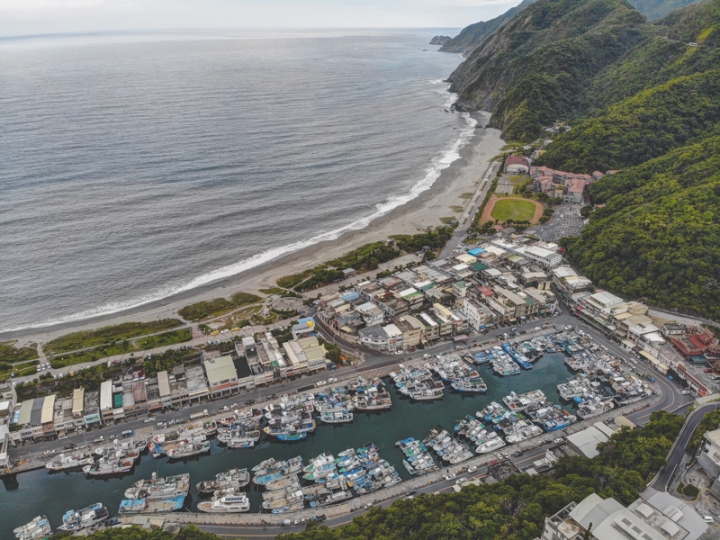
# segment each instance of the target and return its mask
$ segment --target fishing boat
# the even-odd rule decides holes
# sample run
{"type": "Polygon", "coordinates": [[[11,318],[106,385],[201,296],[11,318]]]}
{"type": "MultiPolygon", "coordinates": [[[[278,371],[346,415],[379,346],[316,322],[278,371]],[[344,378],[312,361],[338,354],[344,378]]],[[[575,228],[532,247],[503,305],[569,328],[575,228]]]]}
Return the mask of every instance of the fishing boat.
{"type": "Polygon", "coordinates": [[[72,510],[67,511],[63,516],[63,524],[58,527],[59,531],[75,533],[84,530],[96,527],[109,518],[109,513],[106,507],[101,503],[96,503],[78,511],[72,510]]]}
{"type": "Polygon", "coordinates": [[[520,412],[533,410],[540,407],[546,400],[545,394],[540,390],[535,390],[519,395],[513,391],[507,396],[503,397],[503,402],[510,411],[515,413],[520,412]]]}
{"type": "Polygon", "coordinates": [[[326,410],[322,411],[319,418],[322,422],[327,423],[333,424],[340,423],[348,423],[353,421],[354,417],[353,413],[347,410],[343,409],[339,410],[335,409],[333,410],[326,410]]]}
{"type": "Polygon", "coordinates": [[[154,472],[149,480],[140,480],[134,483],[133,486],[127,489],[124,494],[127,499],[157,499],[174,498],[180,496],[187,496],[190,485],[190,477],[189,473],[165,477],[159,477],[154,472]]]}
{"type": "Polygon", "coordinates": [[[102,458],[95,463],[83,466],[83,472],[90,477],[107,476],[127,473],[134,467],[134,460],[127,458],[110,459],[102,458]]]}
{"type": "Polygon", "coordinates": [[[259,441],[261,434],[259,430],[246,431],[244,430],[231,430],[218,434],[218,441],[225,444],[230,448],[253,448],[255,444],[259,441]]]}
{"type": "Polygon", "coordinates": [[[518,443],[531,438],[541,435],[544,431],[540,427],[532,424],[528,424],[520,429],[510,434],[506,435],[506,440],[508,444],[513,444],[518,443]]]}
{"type": "Polygon", "coordinates": [[[480,411],[476,413],[477,417],[484,420],[486,422],[498,423],[504,418],[508,411],[501,405],[497,402],[493,401],[480,411]]]}
{"type": "Polygon", "coordinates": [[[52,537],[52,529],[46,515],[42,515],[36,517],[28,523],[14,529],[13,533],[18,540],[38,540],[52,537]]]}
{"type": "Polygon", "coordinates": [[[474,379],[464,378],[452,380],[450,384],[453,389],[459,392],[476,393],[485,394],[487,391],[487,386],[481,378],[474,379]]]}
{"type": "Polygon", "coordinates": [[[311,460],[310,464],[303,469],[304,474],[303,479],[310,481],[316,481],[322,478],[324,478],[335,472],[337,466],[334,455],[325,453],[311,460]]]}
{"type": "Polygon", "coordinates": [[[205,453],[210,451],[211,445],[209,441],[205,440],[195,440],[191,441],[183,441],[176,447],[165,451],[165,454],[171,459],[184,459],[205,453]]]}
{"type": "Polygon", "coordinates": [[[240,513],[249,511],[250,507],[250,502],[247,496],[243,494],[243,495],[224,496],[212,501],[205,501],[201,502],[197,505],[197,509],[202,512],[213,513],[240,513]]]}
{"type": "Polygon", "coordinates": [[[490,438],[476,448],[476,452],[479,454],[483,454],[491,452],[503,447],[506,445],[505,441],[494,433],[495,437],[490,438]]]}
{"type": "Polygon", "coordinates": [[[292,475],[280,478],[265,485],[265,489],[269,492],[274,491],[280,491],[287,490],[291,488],[299,487],[300,483],[297,474],[292,474],[292,475]]]}
{"type": "Polygon", "coordinates": [[[216,475],[214,480],[208,481],[201,481],[195,486],[200,494],[209,494],[221,489],[236,487],[243,487],[248,485],[250,481],[250,475],[247,469],[239,469],[235,468],[228,471],[219,473],[216,475]]]}
{"type": "Polygon", "coordinates": [[[614,404],[612,400],[595,397],[582,403],[577,410],[577,415],[582,419],[586,419],[594,417],[614,409],[614,404]]]}
{"type": "Polygon", "coordinates": [[[177,511],[182,509],[185,501],[185,496],[177,496],[177,497],[158,499],[125,499],[121,501],[118,513],[119,515],[132,514],[142,514],[163,513],[177,511]]]}
{"type": "Polygon", "coordinates": [[[298,472],[303,468],[303,460],[301,456],[298,456],[287,461],[280,462],[279,467],[276,467],[274,462],[272,472],[267,472],[264,474],[257,474],[253,479],[253,483],[260,485],[266,485],[298,472]]]}
{"type": "Polygon", "coordinates": [[[93,463],[94,459],[92,455],[84,451],[80,451],[67,455],[62,453],[52,460],[46,463],[45,467],[52,471],[71,470],[69,469],[79,468],[93,463]]]}
{"type": "Polygon", "coordinates": [[[531,370],[533,367],[531,363],[525,355],[517,351],[510,343],[507,342],[502,344],[503,349],[522,369],[527,370],[531,370]]]}

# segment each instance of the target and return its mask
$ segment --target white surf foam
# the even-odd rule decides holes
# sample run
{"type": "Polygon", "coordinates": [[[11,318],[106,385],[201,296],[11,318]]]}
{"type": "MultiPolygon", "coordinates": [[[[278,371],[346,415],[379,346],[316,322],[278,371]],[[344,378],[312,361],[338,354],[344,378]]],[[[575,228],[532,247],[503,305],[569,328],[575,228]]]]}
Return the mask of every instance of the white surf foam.
{"type": "MultiPolygon", "coordinates": [[[[386,215],[393,210],[415,199],[422,193],[430,189],[442,172],[460,157],[460,150],[468,144],[474,134],[477,121],[467,113],[461,113],[466,123],[459,136],[450,146],[432,159],[431,164],[426,170],[426,175],[413,185],[407,193],[394,196],[377,205],[373,213],[340,228],[317,235],[309,239],[270,249],[253,256],[215,270],[197,277],[183,285],[164,287],[149,294],[124,301],[108,303],[101,306],[56,319],[36,324],[13,328],[0,329],[1,333],[52,326],[60,324],[85,320],[117,313],[159,301],[172,295],[188,291],[241,273],[283,256],[325,241],[335,240],[347,232],[363,229],[376,219],[386,215]]],[[[442,95],[447,94],[446,108],[451,106],[457,100],[457,96],[449,92],[448,84],[442,95]]],[[[442,80],[430,82],[439,85],[442,80]]]]}

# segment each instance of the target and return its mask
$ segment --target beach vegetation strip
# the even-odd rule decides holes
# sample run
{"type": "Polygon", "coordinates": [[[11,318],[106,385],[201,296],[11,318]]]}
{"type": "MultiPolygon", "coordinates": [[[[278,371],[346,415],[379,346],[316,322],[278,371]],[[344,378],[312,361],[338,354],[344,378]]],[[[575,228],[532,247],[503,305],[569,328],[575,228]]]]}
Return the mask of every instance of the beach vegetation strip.
{"type": "Polygon", "coordinates": [[[443,226],[436,228],[429,228],[427,232],[413,235],[394,235],[387,241],[374,242],[362,246],[336,259],[327,262],[305,271],[280,278],[277,282],[278,286],[300,292],[314,289],[344,279],[345,275],[344,270],[352,269],[359,273],[377,269],[380,264],[391,260],[400,256],[404,253],[416,252],[424,249],[435,250],[442,248],[453,235],[454,226],[443,226]]]}
{"type": "Polygon", "coordinates": [[[21,347],[18,347],[16,341],[6,341],[4,342],[0,342],[0,364],[10,364],[28,361],[38,358],[37,347],[33,344],[21,347]]]}
{"type": "Polygon", "coordinates": [[[536,204],[529,200],[517,198],[504,198],[495,201],[494,205],[491,212],[491,216],[497,221],[506,222],[510,220],[517,222],[529,222],[533,220],[536,209],[536,204]]]}
{"type": "Polygon", "coordinates": [[[52,368],[56,369],[81,363],[91,362],[112,356],[128,354],[133,355],[137,352],[144,351],[164,346],[168,346],[187,342],[192,340],[192,330],[187,328],[175,330],[145,337],[141,339],[125,340],[111,344],[76,352],[59,354],[50,360],[52,368]]]}
{"type": "Polygon", "coordinates": [[[73,332],[54,339],[44,344],[43,349],[46,355],[57,354],[105,345],[109,346],[117,342],[147,335],[154,334],[182,326],[183,322],[178,319],[161,319],[156,321],[144,322],[131,322],[108,326],[93,330],[73,332]]]}
{"type": "Polygon", "coordinates": [[[262,297],[249,293],[239,292],[232,295],[229,300],[225,298],[221,297],[206,301],[201,301],[181,308],[177,313],[186,320],[196,321],[210,317],[224,314],[244,306],[256,303],[262,301],[262,297]]]}

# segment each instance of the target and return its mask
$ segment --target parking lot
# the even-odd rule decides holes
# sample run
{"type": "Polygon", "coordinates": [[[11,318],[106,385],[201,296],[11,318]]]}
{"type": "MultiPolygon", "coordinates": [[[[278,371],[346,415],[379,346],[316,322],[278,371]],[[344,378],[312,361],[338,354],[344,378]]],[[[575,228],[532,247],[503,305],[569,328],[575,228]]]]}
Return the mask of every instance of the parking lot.
{"type": "Polygon", "coordinates": [[[556,208],[552,219],[548,224],[534,226],[526,230],[526,234],[533,234],[545,241],[556,241],[563,237],[579,235],[585,224],[585,220],[581,217],[580,212],[582,205],[562,205],[556,208]]]}

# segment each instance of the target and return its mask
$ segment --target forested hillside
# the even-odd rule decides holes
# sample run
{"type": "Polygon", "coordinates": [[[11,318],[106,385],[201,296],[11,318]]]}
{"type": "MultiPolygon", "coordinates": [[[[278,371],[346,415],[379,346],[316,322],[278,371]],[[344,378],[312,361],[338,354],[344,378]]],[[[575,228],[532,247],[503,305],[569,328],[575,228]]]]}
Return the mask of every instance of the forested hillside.
{"type": "Polygon", "coordinates": [[[622,168],[621,173],[606,177],[590,186],[589,193],[593,203],[607,205],[592,214],[590,222],[579,238],[566,240],[569,258],[598,285],[629,298],[645,298],[658,305],[685,308],[709,317],[720,318],[720,75],[718,40],[720,33],[720,0],[711,1],[680,10],[653,25],[651,36],[597,78],[585,91],[592,115],[574,126],[571,132],[558,136],[538,162],[578,173],[622,168]]]}
{"type": "Polygon", "coordinates": [[[472,52],[450,77],[452,89],[459,94],[458,107],[470,110],[482,109],[492,111],[491,125],[502,129],[506,140],[530,141],[540,135],[542,128],[559,118],[571,117],[583,111],[583,90],[592,79],[646,38],[649,28],[643,16],[623,0],[541,0],[526,9],[472,52]]]}
{"type": "Polygon", "coordinates": [[[476,23],[465,27],[457,36],[446,43],[440,49],[441,52],[446,52],[467,54],[483,42],[488,38],[525,8],[538,0],[523,0],[520,4],[510,9],[506,12],[499,16],[489,20],[476,23]]]}
{"type": "MultiPolygon", "coordinates": [[[[453,89],[459,93],[458,106],[469,110],[482,109],[492,111],[491,125],[502,129],[505,139],[527,143],[543,135],[543,128],[558,120],[568,120],[573,129],[556,137],[536,163],[576,173],[622,170],[590,186],[589,193],[594,204],[608,203],[591,217],[590,224],[579,238],[567,240],[569,258],[597,284],[628,298],[645,298],[662,306],[688,308],[706,316],[719,317],[720,246],[717,187],[720,166],[714,157],[720,150],[720,0],[711,0],[680,9],[651,24],[624,0],[538,0],[488,38],[451,76],[453,89]]],[[[655,2],[657,9],[672,4],[655,2]]]]}

